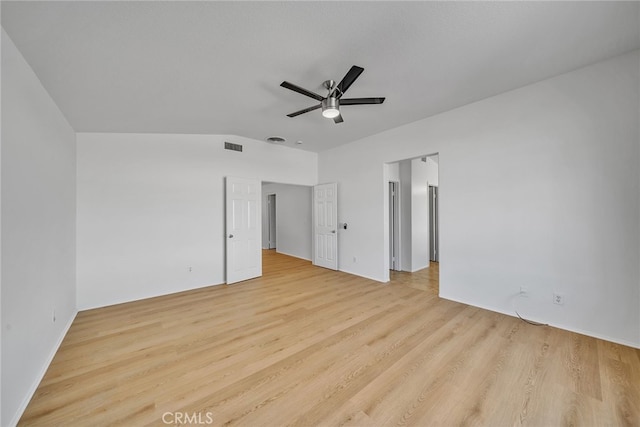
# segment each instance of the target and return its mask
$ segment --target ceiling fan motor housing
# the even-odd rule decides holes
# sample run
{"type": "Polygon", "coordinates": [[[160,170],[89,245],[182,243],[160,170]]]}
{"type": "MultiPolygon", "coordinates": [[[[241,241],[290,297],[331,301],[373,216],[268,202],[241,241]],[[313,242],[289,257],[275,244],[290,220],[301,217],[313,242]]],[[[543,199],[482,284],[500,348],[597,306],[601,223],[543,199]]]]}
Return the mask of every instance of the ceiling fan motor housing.
{"type": "Polygon", "coordinates": [[[323,111],[327,109],[338,109],[339,105],[339,101],[338,99],[334,97],[329,97],[331,98],[325,98],[322,102],[322,107],[323,111]]]}
{"type": "Polygon", "coordinates": [[[340,115],[339,108],[339,102],[337,98],[333,97],[327,97],[321,101],[322,111],[322,115],[327,118],[335,118],[340,115]]]}

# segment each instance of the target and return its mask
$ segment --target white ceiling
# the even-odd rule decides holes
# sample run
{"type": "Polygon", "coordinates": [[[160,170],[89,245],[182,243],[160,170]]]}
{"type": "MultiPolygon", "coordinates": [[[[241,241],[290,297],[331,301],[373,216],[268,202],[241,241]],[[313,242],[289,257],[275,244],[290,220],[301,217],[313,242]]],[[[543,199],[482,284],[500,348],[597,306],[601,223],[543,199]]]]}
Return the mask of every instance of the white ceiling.
{"type": "Polygon", "coordinates": [[[313,151],[320,151],[547,78],[613,56],[640,48],[640,2],[175,2],[2,2],[2,24],[76,131],[107,132],[234,134],[262,140],[275,134],[287,138],[286,144],[313,151]],[[278,86],[284,80],[324,94],[320,84],[327,79],[340,80],[353,64],[366,68],[346,97],[386,96],[384,105],[342,107],[344,123],[336,125],[317,110],[295,118],[285,117],[289,113],[313,105],[316,101],[278,86]]]}

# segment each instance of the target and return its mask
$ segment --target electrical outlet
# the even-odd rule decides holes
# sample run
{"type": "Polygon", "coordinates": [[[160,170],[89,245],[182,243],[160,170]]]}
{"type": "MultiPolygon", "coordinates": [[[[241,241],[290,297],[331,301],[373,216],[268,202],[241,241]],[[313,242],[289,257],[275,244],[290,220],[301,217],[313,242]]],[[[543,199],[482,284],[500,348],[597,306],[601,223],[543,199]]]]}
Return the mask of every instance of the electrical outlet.
{"type": "Polygon", "coordinates": [[[188,270],[191,274],[192,270],[192,267],[190,266],[189,265],[188,270]]]}
{"type": "Polygon", "coordinates": [[[354,255],[353,259],[353,263],[356,263],[357,261],[357,259],[354,255]]]}
{"type": "Polygon", "coordinates": [[[559,293],[554,293],[553,296],[553,300],[554,304],[561,305],[565,304],[564,303],[564,295],[559,293]]]}
{"type": "Polygon", "coordinates": [[[56,311],[57,310],[53,309],[52,316],[52,320],[55,324],[56,320],[56,311]]]}
{"type": "Polygon", "coordinates": [[[529,291],[527,287],[525,286],[521,286],[519,295],[522,297],[529,297],[529,291]]]}

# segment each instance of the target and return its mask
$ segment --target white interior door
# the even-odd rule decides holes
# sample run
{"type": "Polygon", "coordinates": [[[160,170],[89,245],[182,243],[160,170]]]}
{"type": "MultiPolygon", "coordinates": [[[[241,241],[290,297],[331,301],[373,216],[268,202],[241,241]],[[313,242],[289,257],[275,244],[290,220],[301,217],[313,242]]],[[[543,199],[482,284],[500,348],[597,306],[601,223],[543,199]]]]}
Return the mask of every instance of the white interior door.
{"type": "Polygon", "coordinates": [[[257,180],[227,177],[226,182],[226,283],[230,284],[260,276],[262,275],[261,238],[261,183],[257,180]]]}
{"type": "Polygon", "coordinates": [[[314,250],[314,265],[336,270],[338,269],[337,250],[337,183],[331,183],[314,186],[314,190],[314,250]]]}

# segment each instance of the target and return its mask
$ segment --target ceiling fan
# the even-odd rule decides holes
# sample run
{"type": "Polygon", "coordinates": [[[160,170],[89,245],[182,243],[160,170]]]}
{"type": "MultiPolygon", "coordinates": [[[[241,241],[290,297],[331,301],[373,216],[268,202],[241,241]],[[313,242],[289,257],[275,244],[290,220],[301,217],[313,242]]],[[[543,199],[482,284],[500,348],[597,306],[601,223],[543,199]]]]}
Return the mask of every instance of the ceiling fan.
{"type": "Polygon", "coordinates": [[[328,91],[328,95],[324,97],[318,94],[283,80],[280,86],[286,88],[315,99],[321,103],[287,115],[289,117],[294,117],[317,109],[322,107],[322,115],[327,118],[332,118],[335,123],[342,123],[343,121],[340,111],[340,106],[352,105],[381,104],[385,101],[385,97],[355,98],[341,99],[344,94],[365,69],[355,65],[351,67],[340,83],[337,83],[332,80],[327,80],[322,84],[328,91]]]}

